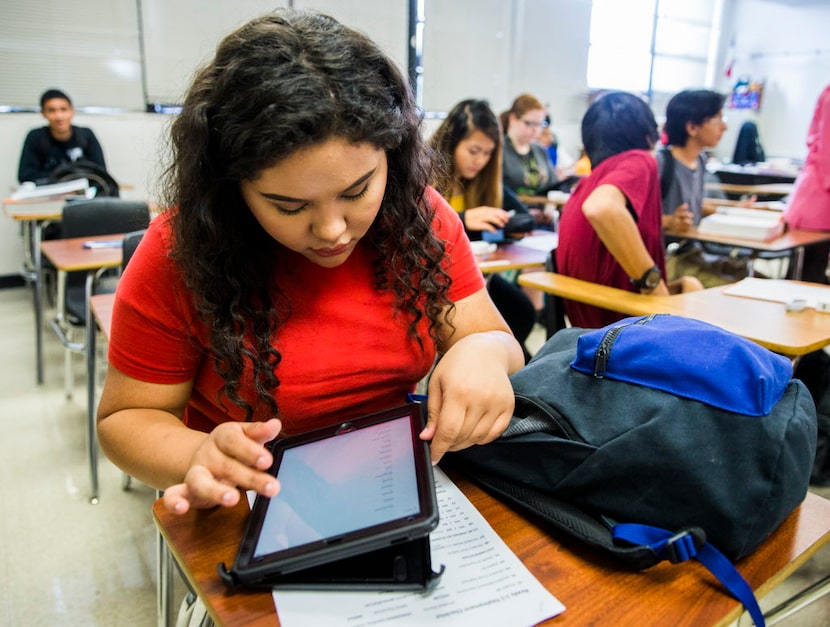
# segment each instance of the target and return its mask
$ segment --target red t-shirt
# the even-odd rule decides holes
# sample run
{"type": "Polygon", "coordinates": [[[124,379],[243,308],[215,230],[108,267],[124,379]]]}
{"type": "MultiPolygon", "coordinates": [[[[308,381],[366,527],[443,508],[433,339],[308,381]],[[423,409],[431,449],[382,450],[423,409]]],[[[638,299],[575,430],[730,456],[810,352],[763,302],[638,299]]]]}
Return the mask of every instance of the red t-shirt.
{"type": "MultiPolygon", "coordinates": [[[[275,395],[286,432],[302,432],[348,418],[403,404],[407,395],[435,362],[435,347],[428,334],[426,319],[419,325],[424,351],[407,336],[407,318],[394,312],[392,293],[376,291],[371,263],[373,252],[359,244],[344,264],[327,270],[288,250],[282,252],[295,262],[286,264],[292,269],[277,275],[277,283],[292,305],[291,317],[278,329],[273,342],[283,357],[276,370],[280,383],[275,395]]],[[[208,432],[223,421],[244,419],[244,411],[219,394],[223,382],[209,357],[207,328],[197,318],[192,298],[169,254],[170,222],[162,217],[153,221],[119,283],[113,314],[108,362],[124,374],[145,382],[169,384],[193,381],[193,390],[183,421],[193,428],[208,432]]],[[[448,246],[444,267],[453,279],[449,297],[454,303],[484,288],[483,279],[458,216],[435,190],[427,189],[426,199],[436,207],[435,230],[448,246]]],[[[251,402],[256,399],[248,363],[239,394],[251,402]]],[[[270,417],[264,408],[254,414],[259,421],[270,417]]]]}
{"type": "MultiPolygon", "coordinates": [[[[613,156],[601,162],[588,177],[580,182],[563,209],[559,225],[559,242],[555,253],[558,272],[565,275],[631,291],[637,291],[626,273],[602,243],[581,209],[586,199],[598,186],[606,184],[617,186],[626,197],[644,244],[665,277],[665,256],[661,220],[662,210],[656,160],[652,154],[643,150],[631,150],[613,156]]],[[[565,311],[573,327],[598,328],[626,317],[620,313],[566,300],[565,311]]]]}

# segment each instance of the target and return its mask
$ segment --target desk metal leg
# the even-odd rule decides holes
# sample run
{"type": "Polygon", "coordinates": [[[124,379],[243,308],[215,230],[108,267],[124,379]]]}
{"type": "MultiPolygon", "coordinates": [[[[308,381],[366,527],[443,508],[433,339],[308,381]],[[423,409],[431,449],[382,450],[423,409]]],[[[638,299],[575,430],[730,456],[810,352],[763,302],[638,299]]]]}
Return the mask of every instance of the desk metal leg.
{"type": "Polygon", "coordinates": [[[830,575],[827,576],[807,588],[769,611],[765,614],[766,624],[770,627],[791,616],[802,609],[830,592],[830,575]]]}
{"type": "Polygon", "coordinates": [[[90,501],[93,505],[98,503],[99,492],[98,477],[98,448],[95,395],[96,397],[96,337],[97,327],[90,306],[94,273],[88,272],[85,283],[86,331],[87,391],[87,410],[88,416],[87,437],[91,493],[90,501]]]}
{"type": "MultiPolygon", "coordinates": [[[[157,623],[159,627],[170,627],[173,623],[173,594],[174,590],[173,581],[173,567],[172,556],[162,535],[159,531],[157,537],[157,623]]],[[[157,491],[157,499],[164,493],[157,491]]]]}
{"type": "Polygon", "coordinates": [[[804,257],[805,251],[804,246],[799,246],[794,249],[793,260],[795,265],[794,270],[792,274],[794,280],[801,280],[803,269],[804,257]]]}
{"type": "Polygon", "coordinates": [[[36,381],[38,385],[43,383],[43,284],[41,243],[43,223],[37,222],[32,229],[32,253],[34,261],[34,298],[35,320],[36,366],[36,381]]]}

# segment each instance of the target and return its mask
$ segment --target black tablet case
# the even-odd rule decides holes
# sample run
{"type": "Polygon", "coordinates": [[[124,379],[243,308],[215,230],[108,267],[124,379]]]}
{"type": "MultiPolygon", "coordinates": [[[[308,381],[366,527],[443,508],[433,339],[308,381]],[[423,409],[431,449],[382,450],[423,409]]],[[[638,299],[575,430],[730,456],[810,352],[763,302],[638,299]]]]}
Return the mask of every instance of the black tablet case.
{"type": "Polygon", "coordinates": [[[267,576],[259,580],[240,584],[233,573],[222,562],[218,566],[219,575],[229,588],[234,589],[241,586],[259,588],[299,589],[404,591],[408,590],[425,591],[435,587],[444,571],[443,565],[437,573],[432,570],[429,537],[425,537],[302,570],[276,576],[267,576]]]}
{"type": "MultiPolygon", "coordinates": [[[[428,590],[435,587],[444,570],[443,565],[437,573],[432,570],[429,535],[420,538],[398,542],[390,546],[296,571],[275,575],[264,574],[259,580],[245,576],[243,581],[234,570],[221,563],[217,567],[221,579],[232,589],[244,587],[294,589],[363,590],[401,591],[408,590],[428,590]]],[[[398,412],[401,407],[365,417],[398,412]]],[[[419,409],[421,416],[423,421],[423,408],[419,409]]]]}

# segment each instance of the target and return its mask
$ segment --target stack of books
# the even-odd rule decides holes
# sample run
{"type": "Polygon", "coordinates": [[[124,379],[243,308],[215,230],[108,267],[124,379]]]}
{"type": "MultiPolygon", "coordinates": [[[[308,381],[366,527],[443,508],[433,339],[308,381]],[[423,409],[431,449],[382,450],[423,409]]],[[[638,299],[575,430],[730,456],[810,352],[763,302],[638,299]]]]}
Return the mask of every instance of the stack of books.
{"type": "Polygon", "coordinates": [[[87,192],[91,189],[89,183],[88,179],[84,178],[43,185],[34,185],[30,183],[21,185],[11,196],[11,200],[23,200],[49,198],[51,197],[75,194],[80,194],[90,197],[87,192]]]}
{"type": "Polygon", "coordinates": [[[778,212],[736,207],[718,207],[716,212],[701,219],[698,230],[701,234],[720,235],[759,241],[769,241],[775,239],[783,234],[785,226],[781,216],[778,212]]]}

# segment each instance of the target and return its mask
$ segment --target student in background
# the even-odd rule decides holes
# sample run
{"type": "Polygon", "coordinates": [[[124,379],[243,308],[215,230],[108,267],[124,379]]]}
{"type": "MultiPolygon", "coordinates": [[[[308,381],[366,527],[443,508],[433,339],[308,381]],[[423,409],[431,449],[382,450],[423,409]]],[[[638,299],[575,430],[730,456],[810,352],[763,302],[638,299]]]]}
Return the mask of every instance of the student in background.
{"type": "Polygon", "coordinates": [[[766,160],[765,153],[761,143],[757,126],[755,122],[751,121],[745,121],[740,128],[734,152],[733,151],[732,163],[739,165],[755,164],[766,160]]]}
{"type": "MultiPolygon", "coordinates": [[[[707,178],[706,164],[707,160],[706,150],[717,146],[728,127],[723,114],[724,95],[710,90],[684,90],[674,95],[668,102],[664,130],[668,144],[656,151],[662,198],[662,227],[675,233],[682,233],[699,224],[702,216],[713,213],[719,199],[706,197],[705,185],[707,178]]],[[[667,256],[667,278],[671,280],[687,275],[696,276],[707,288],[736,281],[746,276],[746,261],[730,257],[728,248],[705,247],[698,242],[680,241],[667,256]]]]}
{"type": "MultiPolygon", "coordinates": [[[[568,276],[641,293],[663,295],[702,288],[701,284],[690,276],[668,284],[665,278],[665,261],[661,221],[661,205],[656,163],[651,152],[658,137],[656,121],[648,105],[634,95],[623,92],[608,92],[590,106],[582,120],[582,142],[593,167],[591,174],[578,185],[565,206],[559,226],[559,245],[555,252],[558,271],[568,276]]],[[[604,326],[625,317],[620,313],[565,300],[565,312],[572,325],[591,328],[604,326]]]]}
{"type": "MultiPolygon", "coordinates": [[[[460,215],[471,240],[482,239],[482,231],[490,232],[506,227],[510,214],[501,207],[521,212],[528,210],[515,198],[508,204],[503,196],[501,167],[502,135],[498,119],[485,100],[470,100],[458,102],[429,140],[435,162],[434,186],[460,215]]],[[[532,329],[537,316],[533,303],[520,287],[497,274],[492,274],[488,280],[488,292],[522,347],[532,329]]],[[[524,348],[525,358],[529,360],[529,353],[524,348]]]]}
{"type": "Polygon", "coordinates": [[[392,61],[364,35],[318,13],[283,8],[249,22],[220,41],[214,58],[198,72],[171,127],[172,161],[165,178],[165,206],[175,207],[153,221],[120,281],[113,312],[108,372],[99,406],[98,434],[105,453],[126,472],[164,491],[164,504],[171,512],[238,503],[242,489],[274,497],[279,486],[265,471],[273,462],[265,444],[283,432],[299,433],[400,404],[430,370],[427,424],[422,434],[436,463],[445,452],[492,440],[505,429],[513,413],[514,399],[508,376],[523,364],[522,350],[490,299],[459,217],[428,183],[427,152],[420,135],[421,119],[407,81],[392,61]]]}
{"type": "MultiPolygon", "coordinates": [[[[549,158],[545,147],[538,140],[541,130],[548,125],[546,109],[539,99],[529,94],[522,94],[513,101],[511,108],[500,115],[500,119],[505,135],[503,147],[503,185],[518,195],[544,195],[558,183],[554,167],[549,158]]],[[[538,225],[548,226],[553,223],[553,213],[543,211],[543,207],[530,207],[538,225]]]]}
{"type": "Polygon", "coordinates": [[[671,174],[663,200],[663,226],[676,231],[683,231],[699,223],[704,211],[706,165],[707,157],[704,150],[716,147],[728,127],[723,117],[724,96],[709,90],[686,90],[674,95],[667,105],[664,128],[667,144],[656,152],[658,170],[661,174],[667,170],[666,162],[672,160],[671,174]]]}
{"type": "MultiPolygon", "coordinates": [[[[827,85],[819,96],[808,131],[806,140],[808,151],[804,165],[796,180],[784,214],[785,223],[794,228],[823,231],[830,231],[830,85],[827,85]]],[[[802,273],[803,280],[828,284],[828,255],[830,251],[830,243],[805,248],[804,263],[802,273]]]]}
{"type": "Polygon", "coordinates": [[[92,129],[72,125],[74,110],[71,100],[63,91],[56,89],[49,89],[42,94],[40,101],[41,114],[48,121],[48,125],[31,130],[25,139],[19,163],[18,182],[30,181],[37,183],[46,183],[55,169],[62,164],[80,161],[92,162],[106,171],[106,166],[102,149],[92,129]]]}

